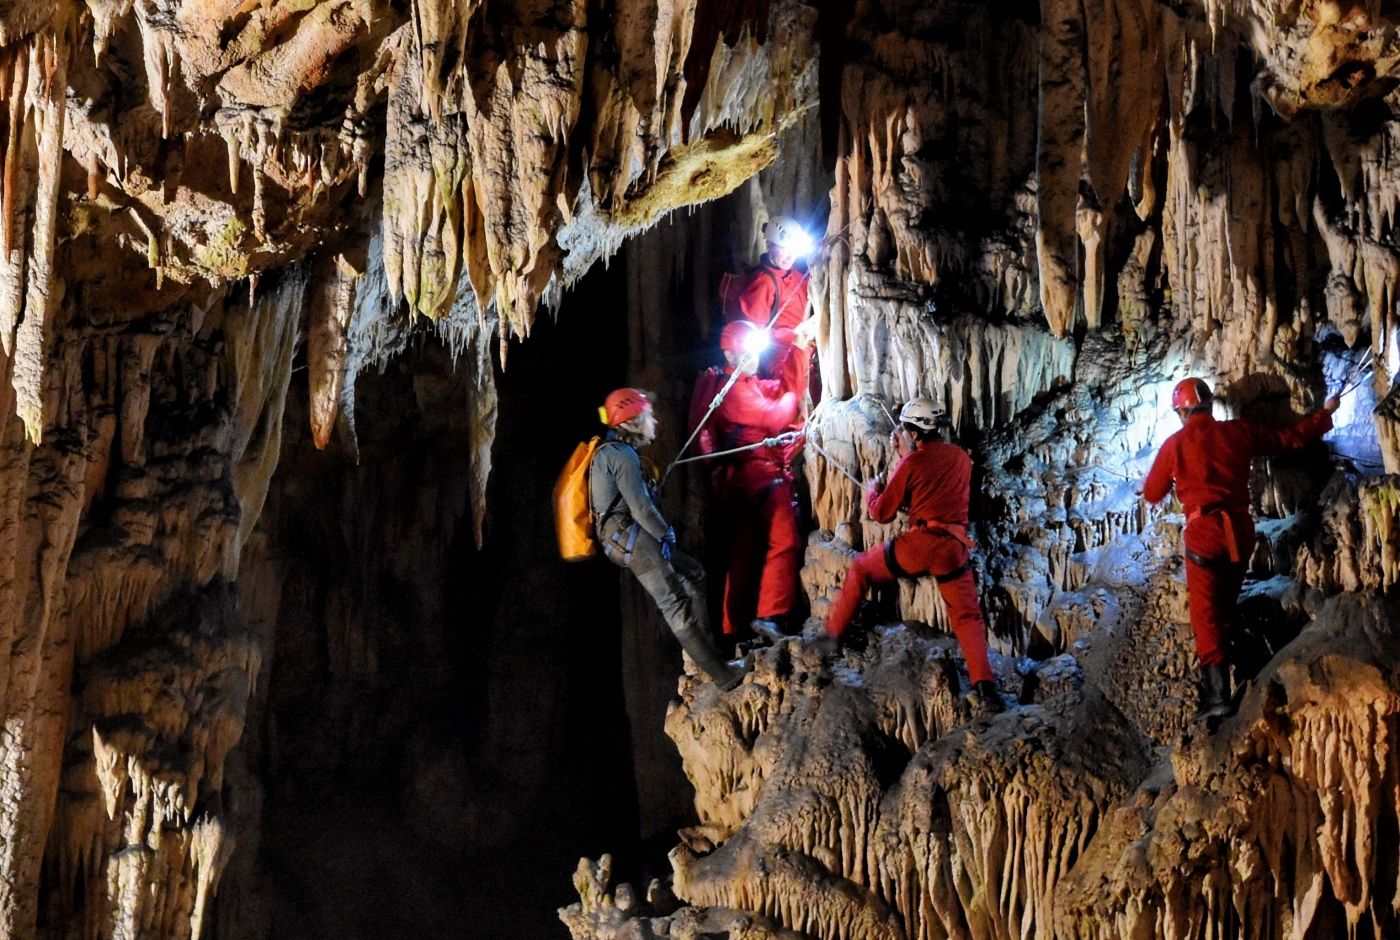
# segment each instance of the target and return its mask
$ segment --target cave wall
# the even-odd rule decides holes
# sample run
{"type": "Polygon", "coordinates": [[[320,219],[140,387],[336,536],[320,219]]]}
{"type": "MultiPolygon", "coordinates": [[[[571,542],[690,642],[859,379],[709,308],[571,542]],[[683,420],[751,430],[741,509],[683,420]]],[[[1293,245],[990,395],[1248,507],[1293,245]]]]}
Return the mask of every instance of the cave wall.
{"type": "MultiPolygon", "coordinates": [[[[422,317],[455,355],[476,365],[458,417],[471,431],[455,451],[467,476],[454,482],[473,544],[483,538],[496,403],[490,348],[503,365],[511,339],[526,336],[539,306],[670,209],[724,194],[776,158],[775,138],[815,99],[814,11],[794,1],[732,5],[722,17],[693,4],[477,3],[79,3],[10,3],[0,14],[0,76],[6,91],[0,290],[0,492],[0,634],[5,735],[0,747],[0,931],[9,936],[191,936],[203,933],[222,871],[266,849],[255,828],[268,754],[231,752],[249,725],[266,719],[265,694],[283,612],[271,603],[285,577],[262,564],[269,541],[255,530],[280,455],[286,413],[309,426],[316,446],[357,452],[356,375],[404,351],[422,317]],[[307,404],[284,404],[294,381],[307,404]]],[[[254,879],[238,878],[218,916],[231,932],[268,920],[254,879]]],[[[361,669],[353,648],[328,660],[361,669]]]]}
{"type": "MultiPolygon", "coordinates": [[[[1278,934],[1390,928],[1395,830],[1393,619],[1375,598],[1395,581],[1395,450],[1394,13],[1384,4],[1044,0],[996,8],[953,2],[586,3],[576,0],[273,3],[20,1],[0,10],[0,78],[7,90],[0,225],[0,643],[0,931],[12,936],[199,936],[224,872],[229,896],[214,909],[225,936],[271,924],[263,784],[278,755],[263,726],[297,701],[269,696],[270,675],[310,683],[276,653],[326,638],[315,655],[349,692],[379,652],[430,657],[441,648],[393,633],[363,643],[363,622],[276,555],[306,535],[257,529],[266,501],[334,544],[332,519],[294,501],[318,470],[299,432],[285,489],[271,487],[291,419],[349,466],[390,446],[357,415],[357,377],[399,356],[423,370],[411,401],[449,401],[455,477],[417,496],[442,500],[441,528],[412,529],[436,564],[488,539],[499,396],[494,369],[572,282],[668,212],[748,186],[751,211],[688,220],[630,247],[628,380],[660,386],[671,410],[686,396],[704,316],[675,329],[668,305],[700,310],[716,260],[676,261],[710,229],[752,249],[755,217],[827,187],[811,155],[833,160],[828,251],[814,276],[824,403],[811,434],[854,470],[886,464],[884,408],[920,392],[942,396],[979,464],[979,570],[1006,686],[1030,707],[982,739],[957,698],[946,642],[891,633],[848,667],[867,672],[901,649],[886,691],[844,692],[799,650],[775,651],[735,700],[707,698],[692,683],[671,715],[706,833],[678,856],[676,885],[694,926],[727,904],[816,936],[972,933],[1229,930],[1244,920],[1278,934]],[[1382,462],[1334,472],[1322,452],[1257,468],[1257,508],[1268,517],[1254,560],[1261,617],[1285,624],[1238,725],[1215,742],[1178,747],[1168,785],[1147,749],[1177,743],[1188,707],[1190,668],[1175,555],[1180,517],[1141,508],[1130,485],[1169,426],[1163,395],[1188,370],[1218,381],[1230,411],[1272,421],[1310,408],[1369,349],[1372,382],[1349,408],[1348,439],[1382,462]],[[1073,851],[1028,860],[1032,817],[1081,820],[1073,851]],[[1111,768],[1090,768],[1079,738],[1101,732],[1121,744],[1111,768]],[[811,759],[782,752],[791,729],[828,728],[811,759]],[[745,184],[782,154],[793,180],[745,184]],[[1201,860],[1184,877],[1170,867],[1185,845],[1201,860]],[[420,330],[436,332],[449,353],[421,351],[420,330]]],[[[855,490],[810,453],[806,470],[816,526],[803,581],[818,616],[849,554],[883,534],[861,518],[855,490]]],[[[939,603],[928,586],[904,586],[891,616],[939,625],[939,603]]],[[[592,923],[627,914],[604,876],[582,871],[592,923]]],[[[337,469],[333,478],[370,503],[400,471],[388,460],[381,476],[337,469]]],[[[334,536],[362,550],[401,524],[370,514],[334,536]]],[[[425,585],[432,572],[389,556],[374,568],[425,585]]],[[[304,776],[356,763],[335,749],[304,776]]],[[[366,582],[371,607],[399,600],[366,582]]]]}
{"type": "Polygon", "coordinates": [[[667,722],[695,789],[700,821],[672,852],[674,900],[619,883],[607,860],[581,862],[574,879],[581,900],[560,913],[576,938],[712,931],[752,937],[1388,936],[1399,928],[1400,783],[1392,747],[1400,688],[1395,621],[1386,580],[1395,545],[1386,495],[1394,489],[1389,408],[1395,349],[1388,137],[1395,125],[1391,58],[1395,28],[1383,6],[1112,3],[973,4],[855,3],[843,38],[831,250],[816,287],[824,400],[808,432],[834,460],[867,479],[889,466],[889,412],[920,393],[946,402],[959,441],[973,453],[978,574],[1001,688],[1017,707],[994,718],[972,706],[932,583],[902,583],[865,642],[826,655],[813,638],[852,555],[897,531],[864,518],[858,489],[811,447],[805,466],[816,522],[802,575],[814,616],[807,634],[760,653],[755,673],[731,694],[686,681],[667,722]],[[1177,425],[1167,397],[1178,378],[1200,373],[1221,391],[1223,413],[1277,424],[1314,408],[1370,356],[1376,371],[1339,413],[1340,431],[1307,452],[1257,463],[1252,491],[1262,524],[1242,605],[1239,713],[1213,734],[1193,724],[1195,664],[1186,617],[1178,507],[1147,508],[1136,491],[1156,449],[1177,425]]]}

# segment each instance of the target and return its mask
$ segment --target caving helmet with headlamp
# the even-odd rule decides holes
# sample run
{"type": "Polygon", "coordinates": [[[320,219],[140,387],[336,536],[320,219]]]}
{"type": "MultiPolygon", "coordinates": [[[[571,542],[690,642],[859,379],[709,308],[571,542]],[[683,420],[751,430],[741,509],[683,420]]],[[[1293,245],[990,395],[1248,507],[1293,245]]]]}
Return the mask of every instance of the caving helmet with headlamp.
{"type": "Polygon", "coordinates": [[[797,221],[789,216],[779,216],[763,224],[763,233],[767,242],[777,245],[799,258],[807,256],[814,247],[813,239],[797,221]]]}
{"type": "Polygon", "coordinates": [[[899,418],[900,423],[909,425],[925,431],[934,431],[945,421],[945,412],[931,399],[922,397],[913,399],[907,402],[900,411],[899,418]]]}
{"type": "Polygon", "coordinates": [[[737,320],[727,324],[721,332],[720,341],[720,350],[742,356],[750,355],[755,356],[761,355],[766,350],[770,343],[768,331],[747,320],[737,320]]]}

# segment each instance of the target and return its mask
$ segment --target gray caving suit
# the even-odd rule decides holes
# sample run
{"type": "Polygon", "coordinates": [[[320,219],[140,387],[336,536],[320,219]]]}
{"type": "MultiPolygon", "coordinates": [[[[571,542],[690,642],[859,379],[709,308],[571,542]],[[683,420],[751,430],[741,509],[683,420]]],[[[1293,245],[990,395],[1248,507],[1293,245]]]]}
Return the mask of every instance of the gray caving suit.
{"type": "Polygon", "coordinates": [[[695,560],[672,546],[669,562],[663,555],[661,545],[670,529],[655,503],[654,493],[645,476],[637,450],[611,430],[593,455],[589,483],[597,536],[606,556],[616,564],[630,569],[654,600],[673,634],[697,665],[720,685],[730,684],[737,675],[718,652],[709,637],[703,569],[695,560]]]}

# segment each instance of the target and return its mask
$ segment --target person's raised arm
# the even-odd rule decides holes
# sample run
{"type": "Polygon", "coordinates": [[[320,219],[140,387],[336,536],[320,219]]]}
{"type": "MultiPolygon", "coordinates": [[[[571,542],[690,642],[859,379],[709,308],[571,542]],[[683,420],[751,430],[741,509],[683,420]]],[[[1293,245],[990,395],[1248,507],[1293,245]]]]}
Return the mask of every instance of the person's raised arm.
{"type": "Polygon", "coordinates": [[[905,499],[909,472],[909,460],[907,455],[900,460],[891,473],[888,484],[881,489],[877,481],[873,481],[866,493],[867,508],[873,520],[879,523],[888,523],[894,519],[905,499]]]}
{"type": "Polygon", "coordinates": [[[1340,396],[1333,395],[1326,400],[1323,407],[1288,426],[1273,428],[1248,422],[1251,433],[1251,446],[1255,456],[1272,456],[1286,451],[1299,449],[1319,439],[1333,427],[1332,416],[1340,404],[1340,396]]]}
{"type": "Polygon", "coordinates": [[[1174,437],[1168,440],[1159,451],[1143,485],[1142,494],[1146,501],[1153,504],[1161,502],[1170,492],[1175,474],[1176,438],[1174,437]]]}

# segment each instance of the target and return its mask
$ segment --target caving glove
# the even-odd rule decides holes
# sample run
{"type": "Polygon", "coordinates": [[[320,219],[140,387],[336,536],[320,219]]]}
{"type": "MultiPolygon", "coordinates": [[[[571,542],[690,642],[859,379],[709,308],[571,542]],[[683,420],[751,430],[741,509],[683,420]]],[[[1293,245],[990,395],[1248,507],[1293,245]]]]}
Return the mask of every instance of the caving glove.
{"type": "Polygon", "coordinates": [[[663,559],[670,562],[676,543],[676,534],[673,527],[669,527],[660,543],[660,552],[663,559]]]}

